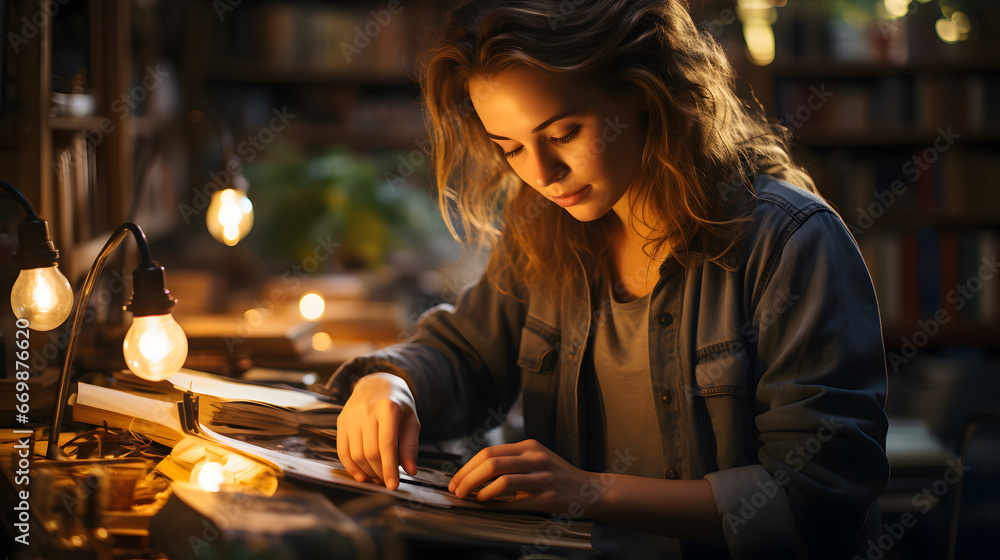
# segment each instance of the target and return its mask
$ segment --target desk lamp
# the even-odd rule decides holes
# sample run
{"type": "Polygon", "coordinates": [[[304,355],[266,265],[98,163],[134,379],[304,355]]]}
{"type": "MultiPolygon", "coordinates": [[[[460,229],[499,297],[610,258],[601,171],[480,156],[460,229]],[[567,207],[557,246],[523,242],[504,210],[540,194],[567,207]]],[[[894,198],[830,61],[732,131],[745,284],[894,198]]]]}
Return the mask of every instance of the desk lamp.
{"type": "Polygon", "coordinates": [[[0,179],[0,186],[15,197],[28,216],[18,225],[18,243],[15,258],[20,272],[11,292],[11,306],[16,317],[27,321],[31,330],[48,331],[62,324],[68,316],[73,304],[73,292],[67,279],[57,268],[58,251],[49,237],[47,222],[39,217],[25,196],[10,184],[0,179]]]}
{"type": "Polygon", "coordinates": [[[144,233],[135,223],[127,222],[117,228],[98,255],[86,278],[76,309],[65,358],[62,366],[58,396],[47,453],[48,459],[56,460],[63,459],[58,442],[69,387],[70,373],[76,347],[76,339],[80,332],[89,300],[97,280],[113,250],[119,246],[130,231],[135,238],[143,261],[133,273],[133,296],[126,309],[133,313],[133,323],[126,335],[123,345],[123,353],[128,367],[136,376],[152,381],[159,381],[167,378],[183,366],[188,350],[187,338],[170,313],[176,301],[164,287],[164,269],[153,260],[144,233]]]}

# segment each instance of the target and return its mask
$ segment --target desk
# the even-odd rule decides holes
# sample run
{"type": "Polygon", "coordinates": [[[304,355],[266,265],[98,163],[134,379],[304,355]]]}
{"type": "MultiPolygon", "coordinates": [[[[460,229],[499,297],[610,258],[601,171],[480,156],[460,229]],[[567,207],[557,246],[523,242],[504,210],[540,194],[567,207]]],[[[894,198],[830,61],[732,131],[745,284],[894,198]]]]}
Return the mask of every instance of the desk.
{"type": "MultiPolygon", "coordinates": [[[[140,515],[106,514],[103,519],[108,531],[106,543],[95,542],[95,550],[66,551],[43,527],[45,520],[35,503],[31,503],[30,542],[28,547],[18,545],[10,552],[13,559],[60,558],[139,558],[204,559],[207,548],[213,553],[242,558],[314,558],[320,550],[325,558],[391,559],[396,560],[437,557],[482,559],[521,558],[525,550],[551,554],[557,557],[581,560],[601,557],[597,552],[551,547],[505,543],[499,538],[462,538],[461,531],[445,530],[450,513],[380,494],[364,494],[340,488],[318,486],[285,477],[280,479],[278,490],[272,498],[220,494],[196,497],[177,490],[155,513],[149,510],[140,515]]],[[[6,476],[0,477],[0,494],[5,504],[13,504],[16,496],[10,453],[3,453],[0,463],[6,476]]],[[[4,507],[2,515],[9,536],[3,541],[9,544],[14,533],[11,507],[4,507]]],[[[473,513],[466,517],[450,518],[474,529],[473,513]]],[[[40,464],[43,455],[36,450],[36,464],[40,464]]]]}

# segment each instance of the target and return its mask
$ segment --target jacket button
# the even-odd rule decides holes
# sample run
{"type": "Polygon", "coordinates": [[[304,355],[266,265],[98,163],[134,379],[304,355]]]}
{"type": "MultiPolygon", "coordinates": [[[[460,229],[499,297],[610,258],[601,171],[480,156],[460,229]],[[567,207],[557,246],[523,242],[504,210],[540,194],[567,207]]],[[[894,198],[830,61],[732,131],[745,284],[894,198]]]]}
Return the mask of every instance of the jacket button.
{"type": "Polygon", "coordinates": [[[656,316],[656,320],[658,324],[662,327],[667,327],[673,323],[673,316],[669,313],[661,313],[656,316]]]}
{"type": "Polygon", "coordinates": [[[677,472],[673,469],[668,469],[665,474],[665,478],[673,480],[680,478],[677,472]]]}
{"type": "Polygon", "coordinates": [[[661,396],[661,401],[664,405],[668,405],[671,404],[672,400],[672,391],[670,390],[666,390],[661,396]]]}

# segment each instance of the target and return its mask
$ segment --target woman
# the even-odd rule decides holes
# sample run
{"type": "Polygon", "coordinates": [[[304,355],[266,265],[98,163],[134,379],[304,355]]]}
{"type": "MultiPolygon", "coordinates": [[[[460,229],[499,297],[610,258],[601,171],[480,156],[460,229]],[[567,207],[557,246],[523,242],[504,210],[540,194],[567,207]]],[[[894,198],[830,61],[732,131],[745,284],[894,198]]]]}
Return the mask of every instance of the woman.
{"type": "Polygon", "coordinates": [[[732,90],[733,72],[717,42],[695,26],[681,0],[518,0],[463,3],[454,10],[440,40],[426,55],[421,79],[434,139],[433,159],[442,210],[454,235],[482,241],[493,249],[484,279],[463,291],[456,304],[427,312],[412,340],[353,360],[336,373],[328,387],[348,399],[338,424],[338,454],[356,479],[398,486],[398,465],[414,474],[418,436],[454,437],[483,426],[489,410],[507,411],[518,398],[523,402],[524,439],[482,450],[454,475],[449,489],[461,498],[482,485],[476,499],[485,500],[516,490],[521,497],[505,507],[591,519],[678,538],[685,550],[727,550],[734,557],[814,556],[847,557],[878,537],[878,496],[887,481],[884,356],[875,293],[858,249],[838,215],[817,195],[810,177],[790,159],[781,128],[740,102],[732,90]]]}

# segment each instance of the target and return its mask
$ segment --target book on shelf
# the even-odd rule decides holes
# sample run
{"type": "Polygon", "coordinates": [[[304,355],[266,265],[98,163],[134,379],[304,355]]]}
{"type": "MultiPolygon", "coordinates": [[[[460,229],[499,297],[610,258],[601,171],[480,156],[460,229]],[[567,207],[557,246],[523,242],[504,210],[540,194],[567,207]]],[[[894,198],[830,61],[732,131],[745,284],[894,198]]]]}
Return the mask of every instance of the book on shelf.
{"type": "Polygon", "coordinates": [[[874,283],[884,326],[888,328],[918,329],[918,321],[940,320],[946,330],[956,324],[995,327],[1000,323],[1000,273],[992,269],[1000,252],[1000,236],[995,229],[921,228],[915,230],[881,230],[867,233],[858,243],[874,283]]]}

